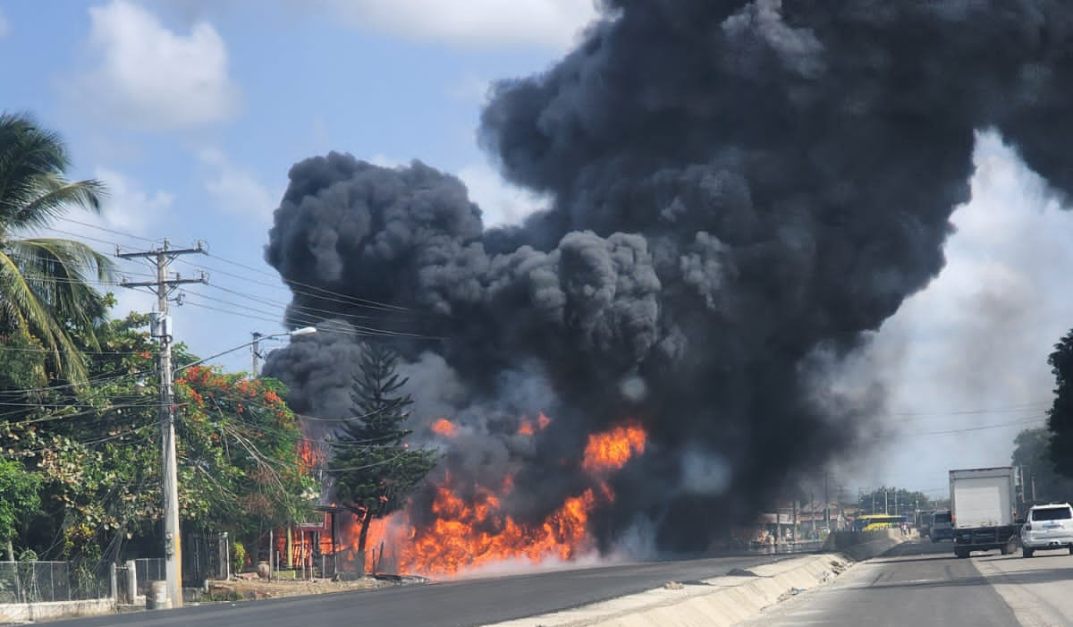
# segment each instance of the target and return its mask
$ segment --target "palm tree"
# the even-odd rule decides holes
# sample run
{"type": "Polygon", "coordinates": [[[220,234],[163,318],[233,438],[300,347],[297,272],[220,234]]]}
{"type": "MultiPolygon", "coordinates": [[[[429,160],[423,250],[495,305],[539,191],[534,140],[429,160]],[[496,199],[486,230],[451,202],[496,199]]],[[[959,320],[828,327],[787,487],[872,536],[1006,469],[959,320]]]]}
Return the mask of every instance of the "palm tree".
{"type": "Polygon", "coordinates": [[[114,269],[112,261],[81,242],[57,238],[18,238],[50,224],[72,207],[81,207],[99,214],[103,185],[97,180],[70,182],[64,174],[70,164],[66,147],[56,134],[42,128],[28,115],[0,113],[0,332],[27,334],[36,338],[48,352],[51,366],[57,374],[73,382],[85,381],[85,365],[75,338],[80,335],[90,346],[94,345],[92,328],[107,312],[107,300],[89,282],[110,282],[114,269]]]}

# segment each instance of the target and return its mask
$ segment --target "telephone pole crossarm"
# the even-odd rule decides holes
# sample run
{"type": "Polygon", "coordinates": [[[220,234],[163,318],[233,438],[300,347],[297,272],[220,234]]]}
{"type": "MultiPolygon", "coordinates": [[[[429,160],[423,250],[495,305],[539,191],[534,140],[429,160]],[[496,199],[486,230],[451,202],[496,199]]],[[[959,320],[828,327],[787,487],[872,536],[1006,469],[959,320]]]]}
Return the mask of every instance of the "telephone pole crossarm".
{"type": "MultiPolygon", "coordinates": [[[[165,287],[173,287],[178,285],[198,283],[204,284],[208,283],[207,277],[203,276],[196,278],[175,278],[166,280],[165,287]]],[[[146,287],[156,288],[161,285],[158,281],[143,281],[139,282],[121,281],[120,286],[129,288],[146,287]]]]}

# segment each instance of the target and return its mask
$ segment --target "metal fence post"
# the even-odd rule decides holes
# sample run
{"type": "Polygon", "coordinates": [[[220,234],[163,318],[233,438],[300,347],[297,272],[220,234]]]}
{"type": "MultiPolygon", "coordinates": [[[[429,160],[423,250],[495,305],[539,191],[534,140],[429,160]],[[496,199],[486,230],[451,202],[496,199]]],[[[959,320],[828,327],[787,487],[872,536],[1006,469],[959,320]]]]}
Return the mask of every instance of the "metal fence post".
{"type": "Polygon", "coordinates": [[[110,581],[109,579],[111,598],[117,606],[119,602],[118,595],[118,586],[117,567],[115,563],[111,561],[110,566],[110,581]]]}

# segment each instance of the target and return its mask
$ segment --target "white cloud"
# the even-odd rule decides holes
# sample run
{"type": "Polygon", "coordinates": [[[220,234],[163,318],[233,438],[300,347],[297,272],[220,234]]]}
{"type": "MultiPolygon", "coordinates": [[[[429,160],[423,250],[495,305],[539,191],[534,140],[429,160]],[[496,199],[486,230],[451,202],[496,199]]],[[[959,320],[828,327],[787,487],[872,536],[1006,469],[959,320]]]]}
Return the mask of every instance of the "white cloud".
{"type": "Polygon", "coordinates": [[[253,218],[264,224],[270,222],[273,211],[278,204],[277,196],[259,182],[255,174],[251,171],[233,164],[221,151],[213,148],[202,149],[198,155],[201,162],[212,171],[205,183],[205,189],[220,210],[253,218]]]}
{"type": "Polygon", "coordinates": [[[3,13],[4,12],[0,11],[0,39],[4,38],[11,33],[11,26],[9,21],[3,13]]]}
{"type": "MultiPolygon", "coordinates": [[[[133,179],[117,171],[98,166],[93,176],[104,183],[108,192],[103,200],[101,214],[72,211],[53,225],[62,232],[44,232],[43,235],[53,235],[82,241],[109,256],[115,252],[114,244],[118,244],[123,251],[147,250],[157,244],[152,238],[153,228],[173,206],[175,196],[165,191],[147,192],[133,179]]],[[[152,311],[156,301],[155,297],[145,292],[114,286],[107,289],[115,294],[118,303],[111,313],[113,317],[122,318],[132,311],[146,312],[152,311]]],[[[120,271],[148,273],[148,269],[129,262],[118,261],[120,271]]],[[[142,280],[142,275],[131,280],[142,280]]]]}
{"type": "Polygon", "coordinates": [[[137,182],[117,171],[98,166],[93,176],[105,184],[107,191],[101,216],[92,215],[81,221],[140,238],[149,236],[152,226],[159,223],[161,219],[171,208],[174,202],[174,195],[165,191],[146,192],[137,182]]]}
{"type": "Polygon", "coordinates": [[[71,95],[79,107],[85,107],[115,123],[144,130],[168,130],[192,128],[228,119],[238,111],[240,97],[238,89],[228,76],[228,56],[224,40],[208,22],[197,22],[186,36],[167,29],[156,16],[143,7],[126,0],[114,0],[107,5],[90,9],[91,24],[89,47],[97,66],[76,80],[71,95]]]}
{"type": "Polygon", "coordinates": [[[506,182],[494,169],[484,164],[476,164],[462,168],[457,175],[465,184],[469,191],[470,199],[479,205],[482,211],[484,226],[490,227],[520,224],[527,216],[549,205],[550,200],[542,196],[506,182]]]}
{"type": "Polygon", "coordinates": [[[1046,360],[1053,346],[1073,323],[1073,249],[1067,244],[1073,224],[1073,211],[1060,207],[1044,183],[992,132],[978,136],[971,201],[956,210],[952,218],[958,230],[946,246],[947,267],[926,289],[910,298],[878,333],[871,360],[883,365],[893,415],[883,423],[891,430],[890,443],[877,456],[873,481],[927,488],[944,486],[950,468],[1008,465],[1017,431],[1044,424],[1010,424],[1042,418],[1055,384],[1046,360]],[[923,435],[991,425],[1005,426],[940,435],[923,435]]]}
{"type": "Polygon", "coordinates": [[[396,168],[407,167],[410,162],[408,161],[396,159],[392,157],[379,153],[366,160],[373,165],[384,168],[396,168]]]}
{"type": "Polygon", "coordinates": [[[580,31],[596,17],[597,13],[592,0],[466,0],[462,2],[446,2],[442,0],[322,0],[357,28],[381,31],[414,39],[435,41],[465,46],[532,44],[562,50],[574,44],[580,31]]]}

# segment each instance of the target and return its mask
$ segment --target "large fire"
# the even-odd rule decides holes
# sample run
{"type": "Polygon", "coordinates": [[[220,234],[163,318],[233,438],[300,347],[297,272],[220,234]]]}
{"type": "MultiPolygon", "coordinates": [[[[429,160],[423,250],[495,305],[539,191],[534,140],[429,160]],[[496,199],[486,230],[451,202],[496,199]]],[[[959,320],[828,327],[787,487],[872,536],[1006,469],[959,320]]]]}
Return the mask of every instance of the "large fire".
{"type": "MultiPolygon", "coordinates": [[[[367,545],[367,567],[373,570],[384,568],[385,551],[389,551],[388,567],[401,572],[434,576],[446,576],[507,560],[525,559],[537,564],[549,559],[570,560],[592,550],[595,544],[588,524],[592,513],[600,504],[614,501],[614,494],[606,482],[607,476],[620,469],[634,457],[644,453],[647,432],[638,424],[631,421],[607,431],[589,436],[580,467],[600,489],[587,488],[568,498],[540,523],[518,521],[503,509],[502,499],[514,490],[514,478],[510,474],[497,486],[468,486],[471,497],[463,499],[451,484],[449,475],[434,487],[434,498],[431,506],[432,522],[416,526],[405,511],[374,522],[370,530],[367,545]]],[[[550,425],[550,419],[541,413],[536,420],[522,419],[517,434],[534,436],[550,425]]],[[[445,419],[432,423],[431,430],[442,437],[453,438],[458,434],[458,426],[445,419]]],[[[358,526],[354,522],[344,533],[348,550],[357,550],[358,526]]]]}

